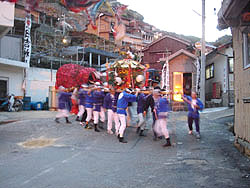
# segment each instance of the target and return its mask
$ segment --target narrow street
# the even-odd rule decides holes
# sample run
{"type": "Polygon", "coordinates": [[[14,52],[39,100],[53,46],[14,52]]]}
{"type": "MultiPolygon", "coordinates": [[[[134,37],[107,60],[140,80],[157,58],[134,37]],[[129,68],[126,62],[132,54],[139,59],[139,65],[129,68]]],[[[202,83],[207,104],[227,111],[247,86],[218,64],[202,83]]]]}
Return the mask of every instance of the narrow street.
{"type": "Polygon", "coordinates": [[[0,188],[166,188],[250,188],[250,11],[250,0],[177,0],[173,1],[97,0],[0,0],[0,188]],[[112,134],[110,123],[114,123],[113,130],[118,135],[112,134]],[[197,126],[193,125],[193,133],[190,125],[194,121],[197,126]],[[126,112],[132,117],[126,119],[126,112]],[[80,126],[80,119],[85,122],[80,126]],[[98,125],[98,121],[105,125],[98,125]]]}
{"type": "MultiPolygon", "coordinates": [[[[24,116],[15,122],[0,125],[0,188],[43,188],[48,187],[55,188],[106,187],[104,188],[133,187],[167,187],[176,188],[199,187],[207,188],[216,187],[224,188],[233,187],[249,188],[250,184],[250,160],[241,154],[233,145],[234,137],[225,124],[228,121],[232,121],[232,116],[225,116],[225,111],[204,113],[201,116],[201,139],[197,140],[194,136],[188,135],[186,120],[186,112],[171,112],[168,125],[173,146],[168,148],[161,147],[165,140],[152,141],[152,130],[147,131],[147,137],[138,137],[135,132],[137,130],[132,126],[127,128],[126,134],[127,144],[121,144],[114,135],[108,135],[105,130],[98,134],[92,130],[85,130],[71,117],[73,123],[69,125],[65,123],[62,119],[60,124],[56,124],[53,118],[54,112],[40,112],[42,118],[34,117],[27,120],[24,116]],[[46,113],[48,118],[44,115],[41,113],[46,113]]],[[[148,120],[148,128],[152,123],[148,120]]],[[[31,117],[34,112],[30,112],[31,117]]],[[[0,117],[4,117],[1,112],[0,117]]]]}

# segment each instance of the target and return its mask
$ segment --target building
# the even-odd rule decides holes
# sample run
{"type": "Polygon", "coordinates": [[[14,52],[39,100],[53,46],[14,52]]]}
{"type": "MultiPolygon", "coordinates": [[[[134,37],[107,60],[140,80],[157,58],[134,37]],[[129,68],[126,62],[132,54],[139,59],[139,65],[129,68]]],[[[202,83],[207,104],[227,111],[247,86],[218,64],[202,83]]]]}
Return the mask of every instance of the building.
{"type": "MultiPolygon", "coordinates": [[[[168,57],[169,65],[169,79],[170,91],[183,93],[187,95],[191,95],[191,91],[196,91],[197,84],[196,86],[197,76],[197,63],[199,63],[197,56],[184,49],[182,49],[168,57]]],[[[171,99],[174,101],[182,102],[181,95],[179,94],[174,94],[171,99]]]]}
{"type": "Polygon", "coordinates": [[[100,13],[95,22],[95,24],[97,28],[93,28],[90,23],[89,26],[88,24],[86,31],[84,32],[88,33],[93,34],[97,36],[105,39],[109,41],[113,41],[114,43],[114,37],[112,31],[112,27],[115,23],[115,17],[110,13],[100,13]]]}
{"type": "Polygon", "coordinates": [[[20,0],[15,4],[13,3],[1,2],[0,11],[0,39],[0,97],[4,97],[8,94],[13,94],[17,96],[29,96],[33,102],[43,101],[44,103],[49,95],[49,87],[55,85],[57,69],[63,64],[72,63],[79,64],[90,67],[94,67],[98,70],[105,70],[105,63],[111,59],[115,58],[119,55],[107,51],[111,48],[113,52],[114,47],[111,43],[102,40],[103,44],[95,39],[99,39],[95,35],[91,35],[83,32],[86,28],[87,22],[87,16],[82,14],[75,14],[67,10],[59,3],[46,3],[46,1],[41,1],[38,8],[30,12],[32,25],[30,34],[31,38],[31,57],[29,63],[25,63],[24,52],[24,36],[25,20],[27,13],[25,10],[25,1],[20,0]],[[6,20],[11,20],[12,22],[6,24],[6,20]],[[6,8],[3,4],[10,6],[6,8]]]}
{"type": "Polygon", "coordinates": [[[0,97],[4,97],[8,95],[9,94],[13,94],[21,96],[23,96],[24,92],[22,89],[22,85],[24,80],[25,69],[30,67],[27,63],[22,62],[21,54],[22,38],[18,37],[11,37],[5,36],[1,38],[0,39],[0,97]]]}
{"type": "Polygon", "coordinates": [[[135,36],[139,38],[140,38],[140,45],[142,48],[136,48],[137,50],[141,50],[144,46],[145,47],[150,44],[150,43],[154,41],[154,37],[156,28],[149,24],[142,21],[133,19],[133,20],[130,21],[126,31],[130,36],[135,36]]]}
{"type": "MultiPolygon", "coordinates": [[[[165,63],[168,62],[168,79],[165,81],[169,83],[169,90],[175,92],[181,92],[185,94],[190,95],[192,90],[197,90],[197,63],[199,63],[198,59],[193,50],[192,44],[186,41],[169,35],[165,35],[165,36],[153,42],[141,51],[144,53],[143,60],[143,64],[149,64],[150,68],[157,70],[161,72],[165,63]]],[[[179,110],[184,107],[183,104],[180,105],[183,101],[180,94],[174,94],[169,97],[173,101],[172,106],[173,110],[179,110]]],[[[162,80],[165,80],[164,75],[162,75],[162,80]]]]}
{"type": "Polygon", "coordinates": [[[15,7],[13,3],[4,2],[0,2],[0,10],[1,14],[0,17],[0,97],[4,97],[8,94],[13,93],[17,95],[23,95],[22,86],[24,75],[24,70],[30,66],[23,62],[22,63],[22,58],[21,53],[22,49],[22,38],[17,36],[18,37],[8,37],[4,35],[9,32],[14,25],[14,19],[15,7]]]}
{"type": "Polygon", "coordinates": [[[177,52],[182,49],[188,51],[193,52],[192,44],[189,42],[175,37],[168,35],[166,35],[154,41],[145,47],[142,51],[144,55],[143,56],[143,63],[145,64],[149,64],[151,69],[152,68],[161,71],[162,67],[161,61],[160,59],[173,54],[177,52]]]}
{"type": "Polygon", "coordinates": [[[128,47],[133,51],[141,51],[145,46],[144,42],[143,44],[143,39],[139,36],[127,33],[126,33],[122,41],[122,46],[124,46],[128,47]]]}
{"type": "Polygon", "coordinates": [[[235,105],[234,104],[234,62],[233,53],[232,42],[228,42],[230,43],[224,44],[216,48],[206,55],[206,75],[205,73],[206,78],[205,85],[206,106],[209,107],[222,106],[226,107],[235,105]]]}
{"type": "MultiPolygon", "coordinates": [[[[56,70],[43,68],[33,67],[35,60],[31,58],[31,62],[27,64],[24,60],[23,39],[24,33],[26,12],[24,8],[24,1],[20,0],[17,4],[9,3],[13,8],[13,18],[8,19],[13,21],[13,24],[0,40],[0,74],[1,90],[1,97],[5,96],[9,94],[13,94],[17,96],[31,96],[32,101],[41,101],[45,102],[48,95],[49,86],[53,86],[55,83],[56,74],[56,70]]],[[[40,22],[41,15],[39,11],[32,11],[32,30],[31,34],[33,39],[35,38],[36,28],[40,26],[44,22],[40,22]]],[[[30,56],[33,56],[36,52],[35,40],[33,40],[33,54],[30,56]]],[[[11,11],[12,9],[5,8],[5,9],[0,11],[11,11]]],[[[4,8],[1,4],[0,8],[4,8]]],[[[43,15],[44,19],[47,15],[43,15]]]]}
{"type": "MultiPolygon", "coordinates": [[[[121,18],[122,22],[125,26],[126,30],[123,38],[122,39],[120,44],[117,44],[124,48],[128,47],[133,51],[140,51],[147,45],[151,43],[154,39],[154,27],[142,21],[138,20],[131,20],[127,18],[123,17],[121,18]]],[[[96,29],[94,28],[90,25],[87,26],[86,32],[95,35],[108,41],[110,41],[115,42],[114,33],[113,35],[114,30],[115,20],[116,20],[115,16],[108,12],[104,12],[100,13],[95,22],[97,28],[96,29]]]]}
{"type": "Polygon", "coordinates": [[[248,155],[250,156],[250,105],[250,24],[250,12],[249,14],[250,6],[250,0],[223,0],[221,8],[218,14],[218,29],[222,30],[229,27],[231,28],[233,40],[234,58],[234,75],[235,111],[234,129],[235,135],[235,145],[248,155]]]}

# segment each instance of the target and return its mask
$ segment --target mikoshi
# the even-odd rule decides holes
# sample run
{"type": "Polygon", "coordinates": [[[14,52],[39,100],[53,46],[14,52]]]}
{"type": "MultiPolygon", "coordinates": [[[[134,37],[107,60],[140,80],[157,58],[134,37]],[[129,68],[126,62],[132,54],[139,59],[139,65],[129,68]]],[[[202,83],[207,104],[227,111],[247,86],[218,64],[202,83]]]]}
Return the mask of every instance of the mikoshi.
{"type": "Polygon", "coordinates": [[[147,86],[148,75],[147,72],[148,67],[145,66],[138,62],[131,59],[121,59],[123,60],[118,60],[111,64],[110,67],[107,67],[107,71],[108,77],[107,77],[109,85],[115,86],[116,87],[120,89],[129,88],[138,88],[143,86],[147,86]]]}

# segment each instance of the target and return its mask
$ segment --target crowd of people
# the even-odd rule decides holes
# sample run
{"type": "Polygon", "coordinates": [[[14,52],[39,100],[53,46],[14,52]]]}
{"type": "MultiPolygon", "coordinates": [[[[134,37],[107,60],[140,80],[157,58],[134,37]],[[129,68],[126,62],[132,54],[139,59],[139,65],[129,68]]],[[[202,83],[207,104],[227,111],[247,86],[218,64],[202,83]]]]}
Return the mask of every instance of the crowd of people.
{"type": "MultiPolygon", "coordinates": [[[[100,132],[100,129],[105,129],[105,123],[107,118],[107,133],[116,135],[120,143],[128,143],[124,138],[124,134],[128,123],[128,107],[133,102],[137,102],[137,110],[138,120],[136,132],[139,136],[146,136],[144,131],[146,127],[146,117],[148,113],[152,113],[153,122],[152,126],[153,134],[153,140],[165,138],[166,142],[163,146],[166,147],[171,146],[170,136],[167,127],[167,123],[168,113],[170,110],[169,102],[166,93],[162,92],[159,86],[150,89],[146,88],[133,90],[129,88],[122,90],[111,87],[104,87],[98,81],[93,85],[89,85],[83,84],[79,89],[75,88],[73,92],[68,92],[62,85],[58,89],[58,113],[55,120],[58,124],[60,118],[65,118],[67,123],[71,123],[68,118],[70,110],[77,112],[76,121],[79,121],[82,127],[86,129],[93,129],[97,132],[100,132]],[[150,112],[149,107],[152,111],[150,112]],[[115,125],[113,129],[113,124],[115,125]]],[[[189,134],[193,134],[193,130],[192,125],[194,120],[196,127],[196,137],[200,139],[199,118],[199,111],[203,109],[203,104],[197,97],[196,93],[193,91],[191,96],[183,95],[183,100],[188,104],[188,120],[189,134]]]]}

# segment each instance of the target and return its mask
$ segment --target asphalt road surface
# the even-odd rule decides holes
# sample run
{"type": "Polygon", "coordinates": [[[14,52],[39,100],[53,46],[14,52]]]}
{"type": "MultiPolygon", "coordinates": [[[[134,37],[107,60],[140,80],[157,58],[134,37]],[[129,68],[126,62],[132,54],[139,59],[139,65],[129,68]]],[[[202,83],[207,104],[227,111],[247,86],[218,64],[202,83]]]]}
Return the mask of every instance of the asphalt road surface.
{"type": "MultiPolygon", "coordinates": [[[[199,187],[206,188],[226,188],[231,187],[250,188],[250,163],[249,159],[238,152],[233,145],[234,137],[222,120],[218,121],[209,118],[214,114],[207,115],[203,115],[201,119],[201,139],[197,140],[194,136],[188,135],[186,119],[186,112],[176,112],[170,114],[168,125],[173,146],[167,148],[163,148],[164,140],[153,141],[151,128],[147,131],[147,137],[140,137],[135,133],[136,129],[133,127],[127,127],[125,138],[129,142],[126,144],[119,143],[115,135],[109,135],[104,131],[97,133],[92,130],[85,130],[71,117],[72,124],[68,125],[62,119],[60,124],[55,123],[53,118],[41,119],[38,118],[0,125],[0,188],[86,188],[84,187],[95,188],[145,187],[154,188],[162,187],[177,188],[199,187]]],[[[148,128],[150,128],[151,121],[149,116],[148,124],[148,128]]],[[[132,124],[135,124],[135,117],[132,124]]]]}

